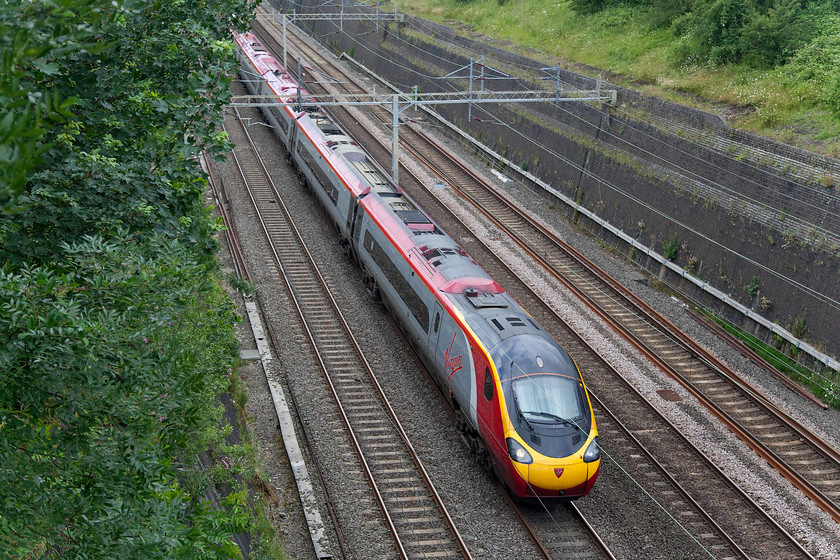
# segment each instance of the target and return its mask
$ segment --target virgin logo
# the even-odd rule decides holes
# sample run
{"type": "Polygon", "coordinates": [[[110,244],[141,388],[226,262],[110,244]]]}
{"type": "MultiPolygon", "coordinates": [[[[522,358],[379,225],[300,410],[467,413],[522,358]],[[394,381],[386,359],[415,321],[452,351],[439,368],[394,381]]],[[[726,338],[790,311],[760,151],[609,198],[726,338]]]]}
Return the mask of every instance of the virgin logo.
{"type": "Polygon", "coordinates": [[[452,358],[451,353],[457,333],[455,333],[449,347],[445,353],[444,372],[448,380],[456,372],[462,368],[461,361],[462,363],[462,353],[452,358]]]}

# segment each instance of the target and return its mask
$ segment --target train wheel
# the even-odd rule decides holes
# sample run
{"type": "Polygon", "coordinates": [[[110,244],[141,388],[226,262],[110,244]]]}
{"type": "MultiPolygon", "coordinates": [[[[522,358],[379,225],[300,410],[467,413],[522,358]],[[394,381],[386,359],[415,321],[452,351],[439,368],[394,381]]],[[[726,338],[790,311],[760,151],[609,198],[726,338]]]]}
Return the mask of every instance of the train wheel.
{"type": "Polygon", "coordinates": [[[478,448],[476,451],[476,457],[479,464],[482,467],[487,471],[493,470],[493,464],[492,457],[489,451],[482,441],[479,440],[478,444],[478,448]]]}
{"type": "Polygon", "coordinates": [[[365,273],[363,281],[368,292],[375,301],[381,301],[381,295],[380,290],[376,281],[371,275],[365,273]]]}

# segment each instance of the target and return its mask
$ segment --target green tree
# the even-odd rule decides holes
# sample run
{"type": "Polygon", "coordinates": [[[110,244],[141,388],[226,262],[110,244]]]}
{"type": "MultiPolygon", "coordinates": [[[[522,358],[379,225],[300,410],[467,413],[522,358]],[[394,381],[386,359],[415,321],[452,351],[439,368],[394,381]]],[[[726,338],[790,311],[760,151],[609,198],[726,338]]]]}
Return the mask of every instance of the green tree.
{"type": "MultiPolygon", "coordinates": [[[[234,361],[231,347],[233,319],[229,305],[211,308],[203,321],[191,321],[192,332],[172,332],[188,309],[203,305],[197,295],[209,296],[204,278],[209,263],[198,260],[187,246],[158,236],[139,241],[91,238],[77,245],[65,247],[67,273],[57,274],[45,268],[25,268],[14,274],[0,272],[0,365],[2,436],[0,440],[0,486],[5,490],[0,506],[0,551],[41,549],[48,556],[83,555],[99,558],[142,557],[169,557],[172,546],[201,549],[219,536],[198,534],[189,527],[203,517],[215,517],[220,528],[232,528],[224,514],[199,505],[179,484],[174,460],[210,421],[208,403],[223,388],[227,365],[234,361]],[[216,350],[214,364],[196,359],[197,347],[183,340],[187,335],[216,350]],[[219,311],[224,310],[223,322],[218,320],[219,311]]],[[[230,545],[223,554],[234,553],[230,545]]],[[[176,465],[189,468],[188,461],[176,465]]]]}
{"type": "Polygon", "coordinates": [[[831,13],[816,19],[818,23],[813,39],[797,51],[791,60],[783,69],[785,80],[795,88],[802,98],[814,102],[821,102],[828,106],[836,117],[840,119],[840,14],[831,13]]]}
{"type": "Polygon", "coordinates": [[[811,28],[807,6],[797,0],[694,0],[690,11],[676,21],[674,25],[675,34],[689,36],[688,54],[707,60],[713,64],[721,64],[742,61],[754,66],[773,66],[785,61],[809,38],[811,28]]]}
{"type": "MultiPolygon", "coordinates": [[[[244,23],[232,15],[244,1],[224,0],[213,2],[155,2],[144,0],[115,7],[110,5],[80,17],[96,17],[84,30],[89,43],[95,41],[97,52],[79,48],[58,60],[49,60],[50,73],[30,73],[27,77],[32,95],[51,91],[61,99],[76,99],[73,117],[51,127],[50,147],[20,198],[27,210],[0,222],[0,238],[8,260],[19,263],[54,259],[60,241],[77,241],[80,235],[108,231],[121,226],[139,230],[151,229],[176,236],[186,229],[196,242],[206,236],[195,228],[201,225],[183,218],[191,213],[204,186],[195,157],[201,149],[216,153],[227,148],[215,127],[216,119],[206,116],[219,114],[228,97],[229,78],[235,65],[230,40],[223,40],[229,29],[244,23]]],[[[8,19],[27,21],[40,18],[41,2],[18,4],[18,13],[8,19]]],[[[56,30],[33,27],[33,35],[48,44],[56,30]]]]}
{"type": "Polygon", "coordinates": [[[255,8],[251,0],[185,0],[173,3],[148,0],[33,0],[0,3],[0,34],[4,55],[0,61],[0,154],[10,163],[0,173],[0,406],[0,558],[231,558],[240,554],[229,536],[244,527],[241,496],[235,495],[217,510],[199,499],[209,481],[192,459],[198,450],[218,444],[219,392],[224,390],[236,355],[231,305],[215,286],[214,236],[219,227],[202,203],[203,180],[195,157],[201,150],[216,155],[229,147],[217,130],[235,62],[228,30],[243,27],[255,8]]]}
{"type": "Polygon", "coordinates": [[[95,43],[90,39],[91,31],[85,20],[96,20],[96,12],[105,2],[88,2],[84,0],[58,0],[50,7],[36,3],[30,6],[29,17],[22,17],[23,4],[5,3],[0,9],[0,43],[3,47],[3,55],[0,59],[0,153],[0,211],[8,212],[16,207],[30,174],[51,145],[42,141],[48,129],[70,115],[69,110],[75,98],[62,98],[57,91],[49,87],[50,77],[59,72],[59,66],[54,62],[81,50],[94,47],[95,43]]]}
{"type": "Polygon", "coordinates": [[[691,0],[650,0],[650,14],[649,19],[653,27],[658,28],[667,28],[671,26],[673,22],[690,10],[692,2],[691,0]]]}
{"type": "Polygon", "coordinates": [[[745,2],[741,0],[695,0],[691,11],[681,18],[674,26],[679,31],[685,30],[692,39],[691,49],[714,64],[718,64],[737,60],[740,56],[739,46],[740,40],[740,31],[747,17],[750,2],[745,2]]]}
{"type": "Polygon", "coordinates": [[[809,37],[810,31],[810,22],[800,0],[778,0],[767,6],[754,6],[741,32],[740,47],[744,62],[753,67],[773,67],[788,60],[809,37]]]}

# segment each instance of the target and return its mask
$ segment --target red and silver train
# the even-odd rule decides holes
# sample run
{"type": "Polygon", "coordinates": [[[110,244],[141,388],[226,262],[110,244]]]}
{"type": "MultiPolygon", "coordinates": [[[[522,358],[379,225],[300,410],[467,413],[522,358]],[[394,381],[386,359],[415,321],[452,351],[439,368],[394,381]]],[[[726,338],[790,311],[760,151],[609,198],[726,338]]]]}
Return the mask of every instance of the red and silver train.
{"type": "MultiPolygon", "coordinates": [[[[463,433],[481,461],[491,466],[516,497],[571,500],[589,494],[598,475],[601,455],[596,425],[585,384],[574,361],[468,254],[395,185],[335,121],[309,101],[298,112],[293,105],[263,108],[267,119],[288,150],[290,158],[337,227],[342,242],[361,267],[371,288],[378,294],[455,407],[463,433]]],[[[297,101],[298,84],[251,34],[235,34],[244,80],[252,94],[271,96],[284,103],[297,101]]],[[[299,94],[306,101],[306,91],[299,94]]]]}

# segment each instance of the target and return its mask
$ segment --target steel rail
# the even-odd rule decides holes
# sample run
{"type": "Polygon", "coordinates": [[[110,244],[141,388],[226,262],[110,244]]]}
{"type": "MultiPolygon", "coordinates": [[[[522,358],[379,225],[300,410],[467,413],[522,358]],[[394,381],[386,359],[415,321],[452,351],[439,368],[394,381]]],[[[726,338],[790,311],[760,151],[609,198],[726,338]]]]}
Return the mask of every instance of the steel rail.
{"type": "Polygon", "coordinates": [[[227,208],[229,204],[223,184],[212,161],[202,155],[202,159],[206,166],[210,184],[219,213],[225,227],[225,234],[234,269],[237,276],[251,283],[252,279],[242,252],[240,243],[233,219],[227,208]]]}
{"type": "MultiPolygon", "coordinates": [[[[314,336],[299,301],[294,295],[295,291],[293,282],[287,274],[279,253],[271,240],[269,228],[263,217],[247,179],[245,182],[248,193],[269,244],[272,255],[287,288],[292,296],[292,302],[297,312],[308,338],[311,347],[334,398],[349,437],[382,513],[389,531],[402,558],[409,558],[390,516],[385,502],[377,486],[370,468],[365,458],[358,440],[351,426],[350,421],[340,401],[335,387],[330,378],[328,369],[321,354],[314,336]]],[[[237,166],[240,170],[244,179],[246,174],[234,150],[232,154],[237,166]]],[[[280,199],[279,202],[284,212],[288,214],[284,205],[280,199]]],[[[263,165],[263,172],[269,177],[267,171],[263,165]]],[[[322,277],[321,282],[327,287],[322,277]]],[[[256,152],[252,142],[251,148],[256,152]]],[[[308,250],[304,247],[304,251],[308,254],[308,250]]],[[[261,158],[257,155],[262,165],[261,158]]],[[[296,230],[292,223],[292,228],[296,230]]]]}
{"type": "MultiPolygon", "coordinates": [[[[581,528],[587,534],[608,560],[614,560],[615,557],[606,544],[591,524],[589,524],[584,515],[577,508],[571,507],[572,514],[578,519],[581,528]]],[[[504,495],[513,506],[518,516],[524,520],[523,525],[526,530],[529,534],[532,540],[541,551],[545,558],[552,558],[551,553],[540,540],[538,535],[534,532],[534,528],[527,522],[526,517],[519,506],[514,503],[506,492],[503,492],[504,495]]],[[[448,400],[444,398],[444,402],[449,406],[448,400]]]]}
{"type": "Polygon", "coordinates": [[[824,410],[828,409],[829,405],[819,399],[815,395],[773,366],[745,343],[727,331],[713,320],[689,306],[685,312],[696,321],[717,335],[717,337],[725,342],[752,362],[766,371],[792,391],[824,410]]]}
{"type": "MultiPolygon", "coordinates": [[[[237,277],[252,282],[243,251],[235,220],[228,208],[230,202],[214,164],[210,160],[206,160],[210,181],[217,207],[225,225],[229,250],[234,261],[240,260],[235,266],[237,277]]],[[[347,552],[345,540],[339,524],[334,505],[320,466],[316,461],[316,472],[320,485],[325,496],[327,505],[333,525],[337,533],[339,545],[342,552],[342,557],[347,557],[347,552]]],[[[305,445],[311,457],[316,457],[310,438],[296,403],[294,394],[289,393],[285,396],[291,402],[301,428],[301,434],[305,445]]],[[[269,334],[268,338],[277,356],[276,339],[273,326],[270,322],[264,322],[263,327],[269,334]]],[[[265,316],[261,299],[258,292],[254,292],[250,297],[254,302],[261,316],[265,316]]]]}
{"type": "Polygon", "coordinates": [[[588,531],[592,537],[598,544],[610,560],[617,560],[608,546],[601,538],[584,514],[580,510],[574,502],[567,504],[574,512],[588,531]]]}
{"type": "MultiPolygon", "coordinates": [[[[348,550],[345,536],[339,521],[334,501],[320,464],[317,460],[317,456],[313,447],[309,432],[306,428],[304,420],[301,416],[296,398],[290,390],[285,396],[291,403],[301,429],[300,433],[309,455],[315,461],[315,470],[319,484],[324,494],[327,507],[337,538],[343,559],[348,557],[348,550]]],[[[273,325],[266,321],[263,326],[275,351],[275,355],[279,355],[276,342],[278,339],[273,325]]],[[[252,297],[258,308],[260,315],[266,316],[260,296],[256,291],[252,297]]]]}
{"type": "MultiPolygon", "coordinates": [[[[786,530],[705,454],[698,448],[668,419],[645,398],[633,384],[622,375],[590,344],[555,311],[541,295],[531,288],[522,280],[524,288],[534,297],[542,302],[546,309],[554,316],[557,321],[565,326],[578,343],[588,348],[604,367],[610,369],[614,374],[638,399],[648,410],[675,433],[688,448],[700,457],[709,468],[716,472],[719,477],[749,505],[776,531],[780,534],[800,553],[807,558],[813,560],[813,556],[786,530]]],[[[668,480],[676,490],[695,506],[701,516],[726,543],[745,558],[750,557],[690,495],[656,459],[594,392],[590,388],[590,396],[630,440],[668,480]]],[[[494,253],[493,249],[479,236],[475,236],[476,242],[480,244],[488,251],[494,253]]],[[[466,230],[471,229],[462,219],[450,211],[450,215],[466,230]]],[[[500,260],[500,266],[504,267],[514,276],[521,277],[505,263],[500,260]]],[[[434,195],[428,187],[427,192],[434,195]]],[[[426,187],[419,179],[419,183],[426,187]]],[[[597,532],[592,533],[597,536],[597,532]]]]}

